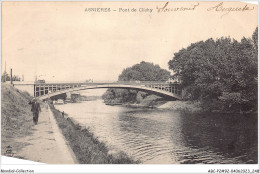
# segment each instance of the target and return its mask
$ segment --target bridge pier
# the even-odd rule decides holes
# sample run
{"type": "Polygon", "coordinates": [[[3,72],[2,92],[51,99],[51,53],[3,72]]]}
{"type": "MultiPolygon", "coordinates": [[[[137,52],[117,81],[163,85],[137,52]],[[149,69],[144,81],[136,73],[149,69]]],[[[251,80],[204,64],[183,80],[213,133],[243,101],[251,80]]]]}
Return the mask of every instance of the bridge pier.
{"type": "Polygon", "coordinates": [[[71,99],[71,92],[68,92],[66,93],[67,99],[71,99]]]}

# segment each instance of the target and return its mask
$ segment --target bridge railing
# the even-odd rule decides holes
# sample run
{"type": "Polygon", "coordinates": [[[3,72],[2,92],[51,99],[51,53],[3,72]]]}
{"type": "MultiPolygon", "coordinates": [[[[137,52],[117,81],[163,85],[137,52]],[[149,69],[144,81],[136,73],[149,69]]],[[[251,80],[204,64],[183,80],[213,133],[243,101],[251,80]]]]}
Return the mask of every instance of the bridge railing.
{"type": "Polygon", "coordinates": [[[116,81],[118,82],[100,83],[91,82],[79,83],[35,83],[34,86],[34,96],[36,96],[36,97],[57,91],[60,91],[73,88],[83,87],[83,88],[87,86],[95,86],[104,85],[110,87],[115,86],[117,87],[121,85],[124,87],[123,85],[132,86],[137,86],[156,89],[165,91],[173,93],[180,95],[181,91],[181,88],[179,83],[175,83],[164,81],[116,81]]]}
{"type": "Polygon", "coordinates": [[[99,81],[87,82],[77,81],[67,82],[63,81],[53,82],[53,81],[42,83],[38,82],[34,82],[35,85],[39,85],[52,84],[180,84],[176,82],[160,81],[142,81],[134,80],[132,81],[99,81]]]}
{"type": "Polygon", "coordinates": [[[132,85],[143,85],[156,84],[167,85],[165,84],[170,85],[168,84],[180,85],[180,83],[175,82],[159,81],[117,81],[115,82],[90,82],[82,83],[83,85],[85,84],[89,85],[94,84],[117,84],[132,85]]]}

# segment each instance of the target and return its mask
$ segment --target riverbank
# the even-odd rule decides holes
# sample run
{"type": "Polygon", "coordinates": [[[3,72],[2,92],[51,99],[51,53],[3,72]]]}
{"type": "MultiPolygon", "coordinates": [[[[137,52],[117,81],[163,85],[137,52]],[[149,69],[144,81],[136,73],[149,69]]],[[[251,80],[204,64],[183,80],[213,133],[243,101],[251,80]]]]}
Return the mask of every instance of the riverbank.
{"type": "Polygon", "coordinates": [[[1,83],[1,95],[2,93],[1,102],[1,155],[10,155],[19,158],[23,158],[16,153],[29,144],[27,141],[22,142],[18,142],[17,139],[26,137],[32,134],[32,126],[33,128],[32,119],[32,114],[30,110],[31,109],[28,103],[32,98],[28,93],[19,91],[11,85],[1,83]],[[6,153],[10,149],[12,153],[6,153]]]}
{"type": "Polygon", "coordinates": [[[136,102],[118,102],[115,98],[115,100],[104,101],[106,105],[110,105],[112,106],[117,105],[121,105],[129,107],[138,108],[156,108],[168,102],[164,100],[164,99],[155,95],[148,95],[145,97],[140,99],[140,96],[138,101],[137,99],[136,102]]]}
{"type": "Polygon", "coordinates": [[[77,159],[80,164],[131,164],[140,163],[140,161],[135,161],[129,157],[123,152],[122,152],[115,154],[110,154],[108,153],[108,149],[104,143],[99,141],[98,138],[93,135],[88,129],[84,127],[74,123],[65,113],[64,116],[61,112],[54,108],[53,104],[49,104],[50,108],[53,113],[60,128],[64,136],[69,144],[75,155],[77,159]]]}
{"type": "Polygon", "coordinates": [[[91,101],[99,99],[101,99],[101,97],[99,96],[87,96],[79,94],[78,95],[74,95],[73,98],[72,96],[69,102],[74,103],[79,103],[85,101],[91,101]]]}
{"type": "Polygon", "coordinates": [[[117,105],[121,105],[129,107],[138,108],[154,108],[163,109],[176,110],[184,112],[188,112],[192,113],[197,112],[203,112],[201,107],[200,106],[199,102],[183,101],[178,100],[174,101],[167,101],[162,98],[158,97],[154,95],[150,95],[145,98],[142,101],[133,103],[131,102],[120,103],[116,103],[110,102],[111,103],[106,103],[106,105],[110,105],[112,106],[117,105]]]}
{"type": "Polygon", "coordinates": [[[257,114],[257,111],[242,111],[238,109],[234,110],[225,110],[221,109],[220,110],[221,106],[219,106],[219,109],[215,109],[209,110],[209,108],[205,108],[199,101],[185,101],[181,100],[171,101],[167,101],[162,98],[152,95],[148,95],[148,96],[142,99],[141,101],[117,103],[115,101],[117,100],[111,100],[108,102],[105,101],[105,104],[108,105],[114,106],[115,105],[121,105],[129,107],[138,108],[154,108],[172,110],[176,110],[181,112],[190,113],[212,113],[231,114],[257,114]]]}
{"type": "Polygon", "coordinates": [[[53,116],[47,105],[43,103],[40,103],[41,109],[39,116],[38,125],[33,125],[31,107],[28,103],[32,98],[28,93],[22,92],[10,85],[2,84],[2,100],[1,98],[2,104],[1,108],[2,114],[2,125],[1,129],[2,143],[1,154],[6,156],[23,159],[37,162],[51,164],[72,164],[77,163],[75,159],[58,128],[53,116]]]}
{"type": "Polygon", "coordinates": [[[129,107],[138,108],[154,108],[172,110],[176,110],[181,112],[190,113],[213,113],[232,114],[253,114],[258,112],[256,111],[240,111],[224,110],[218,109],[220,110],[214,109],[216,110],[208,110],[204,108],[203,107],[200,103],[199,101],[183,101],[179,100],[173,101],[167,101],[162,98],[153,95],[149,95],[141,100],[142,101],[118,103],[113,103],[113,99],[111,103],[106,103],[106,105],[110,105],[112,106],[117,105],[121,105],[129,107]]]}
{"type": "Polygon", "coordinates": [[[184,101],[168,101],[163,104],[158,106],[157,108],[162,109],[178,110],[179,111],[188,112],[192,113],[196,112],[200,112],[202,111],[200,106],[198,102],[184,101]]]}

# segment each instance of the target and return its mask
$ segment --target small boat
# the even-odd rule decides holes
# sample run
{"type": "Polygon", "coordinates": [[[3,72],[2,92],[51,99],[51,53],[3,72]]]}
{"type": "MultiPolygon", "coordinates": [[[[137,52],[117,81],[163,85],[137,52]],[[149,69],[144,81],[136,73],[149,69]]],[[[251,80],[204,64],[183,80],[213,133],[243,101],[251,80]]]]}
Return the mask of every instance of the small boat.
{"type": "Polygon", "coordinates": [[[62,99],[58,99],[56,103],[55,104],[59,105],[64,104],[64,101],[62,99]]]}

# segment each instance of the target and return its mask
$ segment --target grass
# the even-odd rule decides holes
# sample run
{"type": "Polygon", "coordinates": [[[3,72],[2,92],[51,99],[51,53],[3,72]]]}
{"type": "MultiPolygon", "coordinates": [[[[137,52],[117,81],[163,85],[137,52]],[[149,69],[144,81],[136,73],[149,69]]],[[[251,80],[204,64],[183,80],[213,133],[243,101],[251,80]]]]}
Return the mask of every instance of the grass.
{"type": "Polygon", "coordinates": [[[13,151],[18,151],[23,147],[27,145],[27,143],[22,143],[15,141],[19,138],[21,138],[31,134],[31,127],[33,126],[32,122],[32,118],[31,107],[28,103],[32,98],[27,92],[22,92],[15,88],[9,84],[3,84],[2,82],[1,87],[1,92],[2,96],[1,101],[1,145],[1,153],[3,156],[7,146],[11,146],[13,151]]]}
{"type": "Polygon", "coordinates": [[[68,117],[67,119],[63,117],[60,111],[56,110],[52,104],[49,105],[63,134],[66,139],[69,143],[76,157],[80,164],[135,164],[140,163],[140,161],[136,161],[127,156],[124,152],[121,152],[117,154],[113,154],[113,155],[108,153],[108,149],[104,143],[99,141],[97,137],[96,137],[87,129],[82,129],[80,125],[75,125],[68,117]]]}

